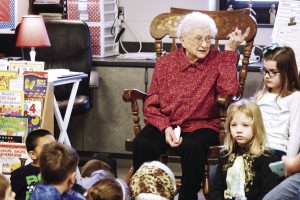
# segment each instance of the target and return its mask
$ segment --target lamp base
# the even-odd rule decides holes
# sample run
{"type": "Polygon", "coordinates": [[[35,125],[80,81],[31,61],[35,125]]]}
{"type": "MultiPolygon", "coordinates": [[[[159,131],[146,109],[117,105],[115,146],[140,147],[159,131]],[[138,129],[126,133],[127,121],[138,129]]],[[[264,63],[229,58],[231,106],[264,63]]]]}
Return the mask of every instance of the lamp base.
{"type": "Polygon", "coordinates": [[[35,48],[33,47],[31,47],[30,56],[32,62],[36,61],[35,60],[36,55],[35,48]]]}

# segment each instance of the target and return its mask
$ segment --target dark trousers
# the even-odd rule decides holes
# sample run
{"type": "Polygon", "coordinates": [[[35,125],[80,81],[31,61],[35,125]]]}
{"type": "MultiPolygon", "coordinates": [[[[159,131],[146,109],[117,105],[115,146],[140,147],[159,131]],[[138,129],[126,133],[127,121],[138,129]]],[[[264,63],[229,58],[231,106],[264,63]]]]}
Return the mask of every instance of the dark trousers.
{"type": "MultiPolygon", "coordinates": [[[[182,177],[181,182],[181,186],[179,196],[179,200],[197,200],[197,194],[201,188],[201,183],[203,178],[205,166],[207,162],[207,157],[209,146],[219,144],[218,136],[218,132],[211,129],[199,129],[191,133],[181,133],[183,140],[182,144],[177,148],[175,149],[177,153],[181,158],[182,177]]],[[[159,160],[160,155],[165,153],[168,147],[165,140],[165,135],[162,133],[155,127],[151,125],[146,125],[142,130],[138,136],[134,139],[133,154],[133,163],[135,171],[145,162],[156,160],[159,160]]]]}

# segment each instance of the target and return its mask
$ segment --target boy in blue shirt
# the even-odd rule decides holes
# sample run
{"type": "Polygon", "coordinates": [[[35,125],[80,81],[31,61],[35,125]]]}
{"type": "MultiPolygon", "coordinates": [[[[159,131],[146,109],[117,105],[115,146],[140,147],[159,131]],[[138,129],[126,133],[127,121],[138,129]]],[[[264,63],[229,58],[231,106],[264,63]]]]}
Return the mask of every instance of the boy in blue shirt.
{"type": "Polygon", "coordinates": [[[42,182],[37,185],[35,189],[30,198],[32,200],[47,200],[51,199],[56,200],[76,200],[81,199],[76,196],[70,194],[69,192],[73,186],[76,180],[76,171],[79,159],[77,152],[71,147],[67,145],[57,142],[53,142],[43,146],[40,156],[40,170],[41,174],[42,182]]]}

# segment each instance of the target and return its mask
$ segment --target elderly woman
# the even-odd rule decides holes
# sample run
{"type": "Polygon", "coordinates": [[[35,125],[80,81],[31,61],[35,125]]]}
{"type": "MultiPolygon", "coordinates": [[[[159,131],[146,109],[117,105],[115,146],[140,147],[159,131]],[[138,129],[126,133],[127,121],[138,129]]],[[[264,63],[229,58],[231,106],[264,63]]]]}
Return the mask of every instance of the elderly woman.
{"type": "Polygon", "coordinates": [[[201,182],[204,172],[204,168],[207,161],[207,153],[210,145],[216,145],[220,142],[218,141],[219,121],[219,110],[216,103],[216,96],[219,94],[236,94],[238,90],[236,63],[238,58],[236,50],[237,46],[249,35],[250,28],[243,34],[237,29],[228,35],[229,39],[224,51],[210,50],[211,40],[217,33],[217,29],[215,23],[212,18],[205,14],[196,12],[186,15],[178,28],[178,37],[182,45],[179,49],[159,59],[156,64],[149,92],[144,105],[144,116],[146,125],[138,136],[134,139],[133,158],[133,163],[135,172],[146,161],[157,160],[161,154],[165,153],[169,146],[174,147],[181,158],[182,176],[179,200],[196,200],[199,191],[201,187],[201,182]],[[174,128],[178,126],[181,128],[181,136],[177,139],[174,133],[174,128]]]}

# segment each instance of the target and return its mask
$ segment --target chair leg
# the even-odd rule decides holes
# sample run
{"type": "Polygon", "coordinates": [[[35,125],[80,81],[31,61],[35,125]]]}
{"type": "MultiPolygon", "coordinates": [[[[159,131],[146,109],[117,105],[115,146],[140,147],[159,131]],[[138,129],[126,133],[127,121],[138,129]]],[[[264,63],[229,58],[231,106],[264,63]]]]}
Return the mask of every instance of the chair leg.
{"type": "Polygon", "coordinates": [[[205,170],[203,180],[203,193],[206,200],[210,200],[209,191],[210,193],[211,186],[209,174],[209,164],[206,164],[205,166],[205,170]]]}
{"type": "Polygon", "coordinates": [[[162,154],[160,157],[160,162],[164,163],[166,166],[168,163],[168,155],[166,154],[162,154]]]}
{"type": "Polygon", "coordinates": [[[133,175],[134,175],[134,171],[133,164],[128,171],[127,174],[127,175],[125,179],[125,181],[127,184],[128,186],[130,183],[130,181],[133,175]]]}

